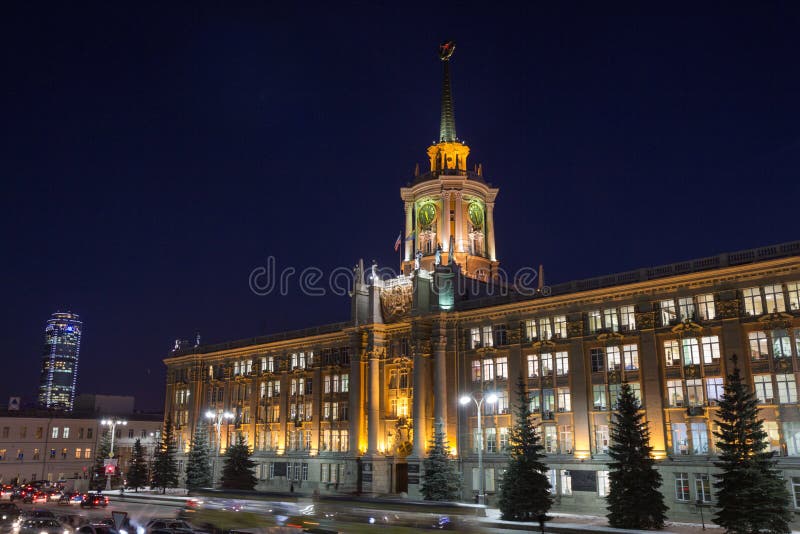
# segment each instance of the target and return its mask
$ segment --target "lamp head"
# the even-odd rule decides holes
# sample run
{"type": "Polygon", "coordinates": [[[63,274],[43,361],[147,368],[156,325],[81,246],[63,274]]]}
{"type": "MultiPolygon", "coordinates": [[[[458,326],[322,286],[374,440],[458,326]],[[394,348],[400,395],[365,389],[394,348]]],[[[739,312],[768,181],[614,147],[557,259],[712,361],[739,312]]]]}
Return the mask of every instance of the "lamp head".
{"type": "Polygon", "coordinates": [[[209,410],[205,413],[205,417],[209,419],[213,419],[215,416],[214,412],[213,412],[210,410],[209,410]]]}
{"type": "Polygon", "coordinates": [[[490,393],[486,396],[485,401],[488,403],[492,404],[498,401],[498,396],[494,393],[490,393]]]}
{"type": "Polygon", "coordinates": [[[471,399],[471,397],[467,395],[462,395],[459,400],[459,401],[461,405],[465,405],[469,403],[471,399]]]}

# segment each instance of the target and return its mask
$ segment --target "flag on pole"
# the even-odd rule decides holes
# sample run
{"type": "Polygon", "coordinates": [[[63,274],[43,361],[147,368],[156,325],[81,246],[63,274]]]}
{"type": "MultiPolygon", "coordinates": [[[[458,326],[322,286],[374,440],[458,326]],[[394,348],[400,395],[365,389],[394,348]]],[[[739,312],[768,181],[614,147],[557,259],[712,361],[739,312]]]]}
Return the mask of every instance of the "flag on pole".
{"type": "Polygon", "coordinates": [[[397,252],[402,242],[402,232],[399,234],[398,235],[394,245],[394,251],[397,252]]]}

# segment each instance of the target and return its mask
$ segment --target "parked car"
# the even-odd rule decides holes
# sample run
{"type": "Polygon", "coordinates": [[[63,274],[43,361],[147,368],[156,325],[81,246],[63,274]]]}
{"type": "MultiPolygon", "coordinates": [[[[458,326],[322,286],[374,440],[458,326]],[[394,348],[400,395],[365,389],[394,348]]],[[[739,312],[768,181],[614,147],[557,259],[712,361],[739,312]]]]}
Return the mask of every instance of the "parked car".
{"type": "Polygon", "coordinates": [[[75,534],[122,534],[112,527],[108,525],[104,524],[88,524],[82,526],[75,531],[75,534]]]}
{"type": "Polygon", "coordinates": [[[58,521],[54,519],[40,518],[35,518],[33,519],[26,519],[20,522],[18,526],[14,528],[14,532],[20,534],[72,534],[72,530],[64,526],[58,521]]]}
{"type": "Polygon", "coordinates": [[[109,501],[108,497],[99,493],[88,493],[83,495],[81,503],[80,502],[81,507],[95,507],[100,506],[105,507],[108,505],[109,501]]]}
{"type": "Polygon", "coordinates": [[[21,513],[19,508],[14,504],[9,502],[0,503],[0,531],[7,532],[12,530],[14,524],[18,519],[21,513]]]}
{"type": "Polygon", "coordinates": [[[173,519],[156,518],[150,520],[145,526],[146,532],[153,534],[188,534],[193,532],[194,528],[188,523],[186,521],[173,519]]]}
{"type": "Polygon", "coordinates": [[[0,500],[11,500],[12,496],[14,492],[14,488],[9,485],[4,485],[0,487],[0,500]]]}
{"type": "Polygon", "coordinates": [[[60,499],[63,494],[60,490],[55,490],[47,492],[47,497],[48,501],[52,502],[56,502],[60,500],[60,499]]]}
{"type": "Polygon", "coordinates": [[[62,494],[58,500],[58,504],[63,505],[81,504],[83,500],[83,494],[79,492],[67,492],[62,494]]]}

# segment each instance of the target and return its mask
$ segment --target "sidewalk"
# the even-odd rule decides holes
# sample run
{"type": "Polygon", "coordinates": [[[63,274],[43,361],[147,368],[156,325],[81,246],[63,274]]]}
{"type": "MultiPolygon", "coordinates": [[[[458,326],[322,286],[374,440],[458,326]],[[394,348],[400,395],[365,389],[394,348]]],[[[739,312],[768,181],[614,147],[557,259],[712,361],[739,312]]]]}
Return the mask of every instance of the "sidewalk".
{"type": "MultiPolygon", "coordinates": [[[[546,531],[565,534],[576,532],[612,533],[641,534],[658,532],[662,534],[696,534],[704,532],[700,523],[684,523],[667,521],[663,531],[617,529],[609,527],[606,517],[585,515],[554,513],[547,514],[554,518],[546,523],[546,531]]],[[[500,528],[538,531],[539,526],[538,522],[520,522],[504,521],[500,519],[500,511],[496,508],[486,508],[486,517],[479,519],[481,523],[494,528],[500,528]]],[[[706,524],[706,531],[710,534],[722,534],[724,529],[712,524],[709,520],[706,524]]]]}

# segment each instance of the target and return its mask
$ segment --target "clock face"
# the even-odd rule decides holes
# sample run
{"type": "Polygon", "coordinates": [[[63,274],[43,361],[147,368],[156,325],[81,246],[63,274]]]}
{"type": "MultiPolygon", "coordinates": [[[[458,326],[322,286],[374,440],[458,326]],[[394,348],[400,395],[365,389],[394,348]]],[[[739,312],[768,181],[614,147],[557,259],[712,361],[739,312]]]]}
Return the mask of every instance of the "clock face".
{"type": "Polygon", "coordinates": [[[419,210],[418,217],[418,221],[422,227],[428,227],[435,221],[436,217],[436,208],[433,203],[429,203],[423,205],[419,210]]]}
{"type": "Polygon", "coordinates": [[[473,202],[469,204],[468,210],[468,214],[471,222],[475,228],[481,228],[483,224],[484,219],[483,210],[482,206],[478,202],[473,202]]]}

